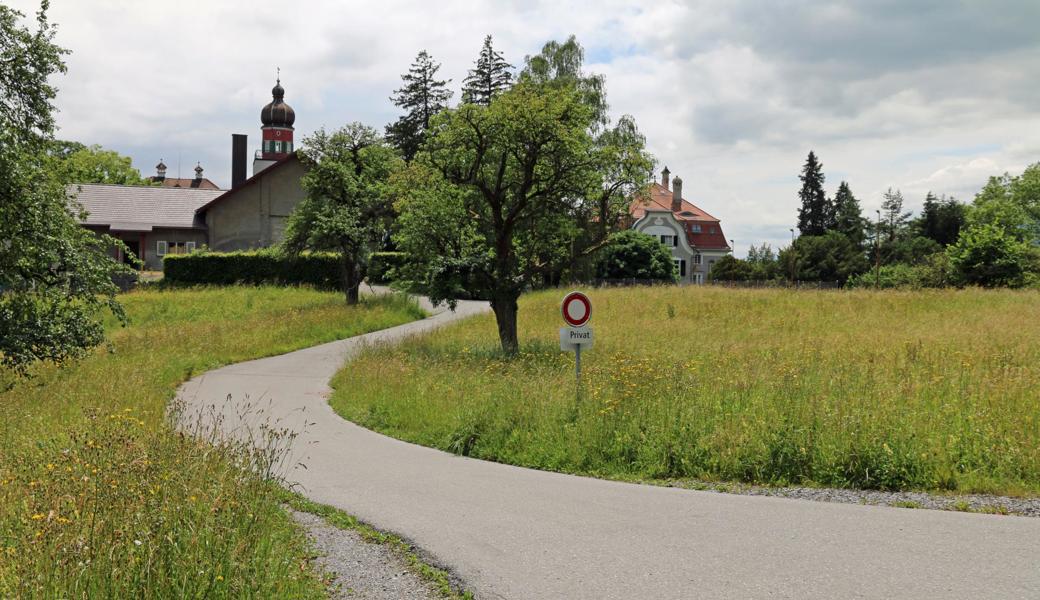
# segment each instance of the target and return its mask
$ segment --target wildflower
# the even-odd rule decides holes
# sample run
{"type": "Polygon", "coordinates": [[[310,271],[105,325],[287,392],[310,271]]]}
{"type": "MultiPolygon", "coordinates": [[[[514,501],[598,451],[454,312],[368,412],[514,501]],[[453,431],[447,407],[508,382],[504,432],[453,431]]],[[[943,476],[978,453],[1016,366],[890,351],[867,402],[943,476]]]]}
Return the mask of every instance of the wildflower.
{"type": "Polygon", "coordinates": [[[133,543],[136,545],[134,546],[140,546],[142,545],[142,541],[138,539],[135,539],[133,543]]]}
{"type": "Polygon", "coordinates": [[[44,515],[40,513],[36,513],[31,516],[32,521],[33,520],[42,520],[44,517],[44,515]]]}

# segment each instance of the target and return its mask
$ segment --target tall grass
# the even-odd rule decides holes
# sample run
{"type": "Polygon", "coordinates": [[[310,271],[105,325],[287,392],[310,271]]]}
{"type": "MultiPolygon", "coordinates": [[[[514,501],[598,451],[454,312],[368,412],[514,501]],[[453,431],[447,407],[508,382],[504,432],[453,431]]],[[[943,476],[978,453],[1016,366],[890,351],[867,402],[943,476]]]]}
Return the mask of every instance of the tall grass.
{"type": "Polygon", "coordinates": [[[40,367],[31,381],[7,381],[14,386],[0,394],[0,597],[79,598],[199,597],[321,597],[323,584],[309,566],[304,540],[279,504],[284,493],[262,473],[285,432],[267,428],[267,445],[257,449],[177,434],[169,425],[168,403],[181,381],[219,365],[287,351],[402,323],[422,315],[415,305],[403,299],[369,299],[358,307],[345,307],[341,295],[303,289],[242,287],[129,293],[122,298],[131,318],[131,327],[110,330],[111,345],[65,368],[40,367]]]}
{"type": "Polygon", "coordinates": [[[511,361],[499,355],[492,316],[483,316],[396,347],[369,350],[338,374],[332,404],[343,416],[389,435],[467,455],[538,468],[619,478],[736,480],[772,484],[804,484],[897,490],[916,489],[1031,494],[1040,493],[1040,293],[1011,291],[831,292],[656,287],[588,291],[594,303],[595,348],[583,354],[584,384],[579,391],[574,380],[574,357],[558,349],[560,291],[522,297],[520,313],[522,353],[511,361]]]}

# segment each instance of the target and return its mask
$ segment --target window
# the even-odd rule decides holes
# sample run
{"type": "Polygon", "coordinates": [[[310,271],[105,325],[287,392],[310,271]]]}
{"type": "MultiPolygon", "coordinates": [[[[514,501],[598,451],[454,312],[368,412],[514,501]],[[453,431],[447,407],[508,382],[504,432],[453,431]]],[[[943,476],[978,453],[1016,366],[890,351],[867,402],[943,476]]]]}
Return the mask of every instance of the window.
{"type": "Polygon", "coordinates": [[[156,254],[159,256],[163,256],[169,254],[186,254],[195,250],[196,242],[189,242],[157,241],[156,254]]]}
{"type": "Polygon", "coordinates": [[[695,272],[694,275],[694,282],[697,284],[703,284],[703,274],[699,272],[695,272]]]}
{"type": "Polygon", "coordinates": [[[191,253],[195,251],[196,247],[196,242],[192,241],[188,241],[190,242],[186,242],[186,251],[187,253],[191,253]]]}
{"type": "Polygon", "coordinates": [[[673,259],[679,273],[680,277],[686,277],[687,271],[686,266],[686,260],[682,259],[673,259]]]}
{"type": "Polygon", "coordinates": [[[712,268],[716,261],[714,260],[710,260],[708,263],[708,271],[710,272],[712,268]]]}
{"type": "Polygon", "coordinates": [[[661,243],[667,246],[674,247],[678,247],[678,236],[674,235],[659,235],[661,243]]]}
{"type": "Polygon", "coordinates": [[[698,265],[702,264],[702,258],[700,254],[695,254],[693,258],[693,264],[698,265]]]}
{"type": "Polygon", "coordinates": [[[275,141],[274,143],[273,141],[274,148],[274,152],[277,153],[281,153],[282,149],[282,142],[280,141],[275,141]]]}
{"type": "Polygon", "coordinates": [[[167,254],[168,246],[166,241],[156,241],[156,255],[161,257],[167,254]]]}
{"type": "Polygon", "coordinates": [[[711,226],[709,231],[711,234],[715,234],[716,232],[716,228],[711,226]]]}
{"type": "Polygon", "coordinates": [[[699,224],[692,224],[691,227],[691,231],[694,233],[700,233],[702,232],[701,225],[699,224]]]}

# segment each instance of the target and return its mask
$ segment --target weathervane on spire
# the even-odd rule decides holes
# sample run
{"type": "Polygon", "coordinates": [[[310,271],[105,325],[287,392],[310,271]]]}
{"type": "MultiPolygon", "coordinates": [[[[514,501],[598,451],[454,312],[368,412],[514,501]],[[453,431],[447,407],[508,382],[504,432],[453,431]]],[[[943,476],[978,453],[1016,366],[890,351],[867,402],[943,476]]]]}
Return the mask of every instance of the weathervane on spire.
{"type": "Polygon", "coordinates": [[[276,83],[279,83],[280,85],[280,67],[276,67],[276,83]]]}

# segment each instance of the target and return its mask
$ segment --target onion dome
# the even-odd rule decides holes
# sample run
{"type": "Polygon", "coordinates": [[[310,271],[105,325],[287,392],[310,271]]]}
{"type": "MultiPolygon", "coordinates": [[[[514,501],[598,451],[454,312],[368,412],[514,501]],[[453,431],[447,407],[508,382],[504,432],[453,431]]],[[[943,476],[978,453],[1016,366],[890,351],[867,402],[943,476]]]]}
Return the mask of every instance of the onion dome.
{"type": "Polygon", "coordinates": [[[282,127],[291,128],[295,120],[295,112],[289,105],[284,102],[284,89],[280,84],[280,78],[272,90],[273,101],[261,109],[261,122],[266,127],[282,127]]]}

